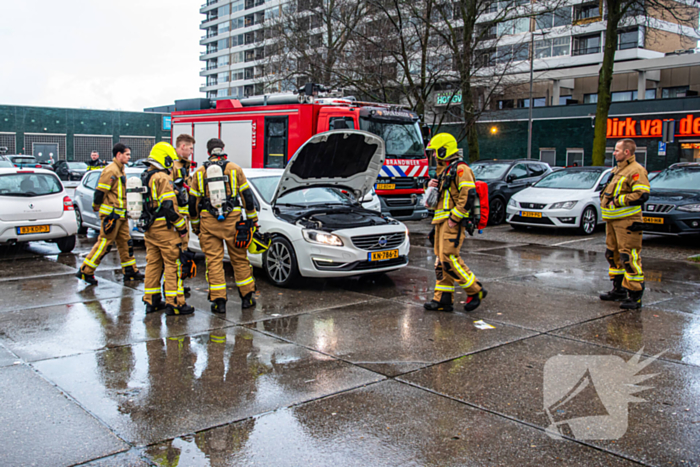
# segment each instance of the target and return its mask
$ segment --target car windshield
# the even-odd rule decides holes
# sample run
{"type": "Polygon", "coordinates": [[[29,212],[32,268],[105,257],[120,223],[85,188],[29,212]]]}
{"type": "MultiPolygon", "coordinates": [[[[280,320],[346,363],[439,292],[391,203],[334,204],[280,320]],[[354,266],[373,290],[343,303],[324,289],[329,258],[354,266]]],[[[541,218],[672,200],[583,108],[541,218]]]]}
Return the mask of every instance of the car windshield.
{"type": "Polygon", "coordinates": [[[425,157],[421,132],[418,123],[399,123],[383,122],[372,120],[365,118],[360,118],[360,129],[377,135],[384,139],[385,143],[385,150],[387,158],[410,159],[421,159],[425,157]]]}
{"type": "Polygon", "coordinates": [[[87,170],[87,166],[86,163],[82,162],[68,162],[67,164],[70,169],[73,170],[87,170]]]}
{"type": "MultiPolygon", "coordinates": [[[[351,198],[342,190],[337,188],[323,187],[312,187],[310,188],[300,189],[283,195],[277,199],[277,204],[287,204],[305,206],[321,204],[350,204],[351,198]]],[[[265,201],[270,204],[280,180],[280,176],[271,176],[267,177],[258,177],[249,179],[258,192],[265,201]]]]}
{"type": "Polygon", "coordinates": [[[32,157],[16,157],[18,158],[13,158],[12,161],[16,164],[36,164],[36,159],[32,157]]]}
{"type": "Polygon", "coordinates": [[[700,168],[679,167],[677,168],[670,168],[663,171],[650,182],[651,189],[687,190],[700,191],[700,168]]]}
{"type": "Polygon", "coordinates": [[[12,163],[8,161],[0,159],[0,168],[12,168],[14,167],[12,163]]]}
{"type": "Polygon", "coordinates": [[[593,189],[603,170],[592,170],[578,171],[562,170],[550,174],[545,177],[534,185],[538,188],[569,189],[578,189],[582,190],[593,189]]]}
{"type": "Polygon", "coordinates": [[[0,175],[0,196],[8,196],[29,197],[46,195],[58,193],[62,192],[62,187],[57,177],[49,174],[33,173],[14,173],[8,174],[0,175]]]}
{"type": "Polygon", "coordinates": [[[492,180],[501,179],[507,170],[510,168],[511,164],[507,163],[475,163],[470,166],[477,180],[492,180]]]}

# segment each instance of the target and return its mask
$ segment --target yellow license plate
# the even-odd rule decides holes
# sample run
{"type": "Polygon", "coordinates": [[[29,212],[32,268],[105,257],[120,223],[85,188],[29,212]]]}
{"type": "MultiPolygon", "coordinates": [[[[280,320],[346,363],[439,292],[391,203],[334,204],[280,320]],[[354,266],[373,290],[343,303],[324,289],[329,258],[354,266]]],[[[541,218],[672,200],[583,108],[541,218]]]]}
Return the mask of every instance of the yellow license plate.
{"type": "Polygon", "coordinates": [[[664,219],[663,218],[651,217],[643,217],[643,221],[644,223],[655,224],[662,224],[664,223],[664,219]]]}
{"type": "Polygon", "coordinates": [[[533,212],[521,211],[521,217],[540,218],[542,217],[542,213],[538,212],[533,212]]]}
{"type": "Polygon", "coordinates": [[[374,252],[369,254],[369,261],[382,261],[391,259],[395,259],[399,257],[399,249],[390,250],[378,252],[374,252]]]}
{"type": "Polygon", "coordinates": [[[50,232],[50,227],[47,225],[37,225],[39,226],[34,226],[18,227],[17,230],[19,235],[28,234],[42,233],[46,233],[50,232]]]}
{"type": "Polygon", "coordinates": [[[375,189],[382,190],[391,190],[395,189],[395,184],[377,184],[377,188],[375,189]]]}

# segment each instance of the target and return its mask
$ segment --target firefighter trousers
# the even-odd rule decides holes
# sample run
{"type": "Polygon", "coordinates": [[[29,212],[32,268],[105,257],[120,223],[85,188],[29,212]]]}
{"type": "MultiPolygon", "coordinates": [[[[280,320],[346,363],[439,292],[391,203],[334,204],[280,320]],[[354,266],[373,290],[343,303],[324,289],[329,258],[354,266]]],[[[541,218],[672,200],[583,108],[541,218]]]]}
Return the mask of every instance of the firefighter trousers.
{"type": "Polygon", "coordinates": [[[617,276],[624,276],[622,284],[624,288],[633,291],[639,291],[643,290],[644,277],[642,267],[641,255],[642,243],[642,230],[635,231],[634,223],[642,223],[641,219],[635,217],[616,220],[608,220],[606,224],[606,249],[605,256],[609,264],[609,275],[612,280],[617,276]]]}
{"type": "Polygon", "coordinates": [[[252,269],[247,256],[247,249],[235,248],[236,228],[236,223],[240,220],[241,214],[234,211],[223,221],[219,221],[208,213],[202,213],[199,238],[201,248],[206,257],[207,272],[206,276],[209,286],[209,300],[213,301],[219,298],[227,299],[226,283],[223,265],[224,249],[225,243],[234,272],[235,283],[239,290],[239,294],[243,297],[249,293],[255,291],[255,283],[252,273],[252,269]]]}
{"type": "Polygon", "coordinates": [[[476,277],[466,265],[460,256],[460,250],[467,231],[459,224],[451,228],[446,219],[443,223],[435,225],[435,242],[434,251],[436,258],[436,285],[434,295],[434,301],[440,301],[443,293],[453,294],[455,289],[455,283],[464,289],[468,295],[477,294],[481,289],[476,277]]]}
{"type": "Polygon", "coordinates": [[[129,229],[128,220],[124,218],[115,221],[115,226],[109,234],[104,233],[104,219],[102,219],[100,233],[97,241],[88,255],[85,259],[80,269],[82,273],[89,275],[93,275],[105,255],[111,251],[112,244],[116,242],[120,258],[122,271],[127,267],[132,266],[134,271],[137,272],[136,262],[133,255],[133,243],[130,236],[129,229]]]}
{"type": "Polygon", "coordinates": [[[161,277],[164,277],[165,303],[173,305],[184,305],[185,301],[183,284],[181,279],[180,256],[180,251],[182,240],[178,233],[171,228],[167,228],[165,221],[156,221],[146,232],[144,236],[147,253],[147,262],[145,276],[145,294],[143,300],[149,304],[153,304],[153,295],[161,295],[161,277]]]}

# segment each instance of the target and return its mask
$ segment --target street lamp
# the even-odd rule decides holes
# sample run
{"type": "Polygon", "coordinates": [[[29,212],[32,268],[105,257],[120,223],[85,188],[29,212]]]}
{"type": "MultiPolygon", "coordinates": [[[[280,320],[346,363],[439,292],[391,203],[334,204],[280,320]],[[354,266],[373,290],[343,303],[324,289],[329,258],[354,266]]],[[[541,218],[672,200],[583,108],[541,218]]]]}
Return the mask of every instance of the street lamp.
{"type": "MultiPolygon", "coordinates": [[[[529,89],[528,122],[528,132],[527,155],[528,160],[532,158],[532,136],[533,116],[532,118],[534,104],[533,99],[533,71],[535,54],[534,45],[534,37],[535,33],[534,29],[531,33],[530,56],[530,66],[529,89]]],[[[540,32],[543,38],[546,33],[544,32],[540,32]]],[[[535,22],[535,28],[536,26],[536,20],[535,22]]]]}

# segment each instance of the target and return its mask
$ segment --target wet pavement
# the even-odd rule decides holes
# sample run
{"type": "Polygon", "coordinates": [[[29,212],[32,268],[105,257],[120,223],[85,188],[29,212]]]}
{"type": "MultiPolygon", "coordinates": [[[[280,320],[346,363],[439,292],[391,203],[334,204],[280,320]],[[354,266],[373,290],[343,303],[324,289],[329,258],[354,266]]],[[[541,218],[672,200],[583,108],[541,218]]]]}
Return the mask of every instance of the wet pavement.
{"type": "MultiPolygon", "coordinates": [[[[465,241],[463,258],[490,293],[476,313],[461,312],[466,296],[458,290],[455,313],[426,312],[421,304],[432,297],[435,258],[427,240],[427,224],[412,223],[410,265],[389,275],[330,280],[307,280],[292,289],[275,289],[258,270],[258,307],[242,311],[235,287],[230,287],[227,315],[210,313],[204,273],[186,283],[193,289],[187,300],[198,310],[192,317],[167,317],[161,313],[146,315],[141,301],[143,282],[123,282],[116,251],[109,253],[98,270],[98,287],[88,287],[72,275],[91,247],[95,236],[81,237],[74,253],[59,255],[55,245],[43,244],[0,249],[0,465],[181,466],[291,466],[638,465],[700,465],[700,264],[642,255],[648,287],[642,311],[622,311],[616,303],[601,302],[596,295],[610,288],[603,249],[575,248],[580,236],[532,243],[524,235],[478,235],[465,241]],[[547,368],[563,359],[608,359],[621,375],[627,367],[653,378],[622,381],[618,392],[636,382],[642,389],[624,407],[625,431],[615,439],[588,439],[573,430],[578,416],[620,416],[610,401],[612,375],[591,364],[561,406],[546,405],[553,384],[547,368]],[[558,438],[546,431],[553,417],[564,423],[558,438]]],[[[136,245],[137,265],[145,265],[145,249],[136,245]]],[[[571,362],[554,379],[567,381],[571,362]]],[[[233,284],[232,268],[225,264],[228,284],[233,284]]]]}

